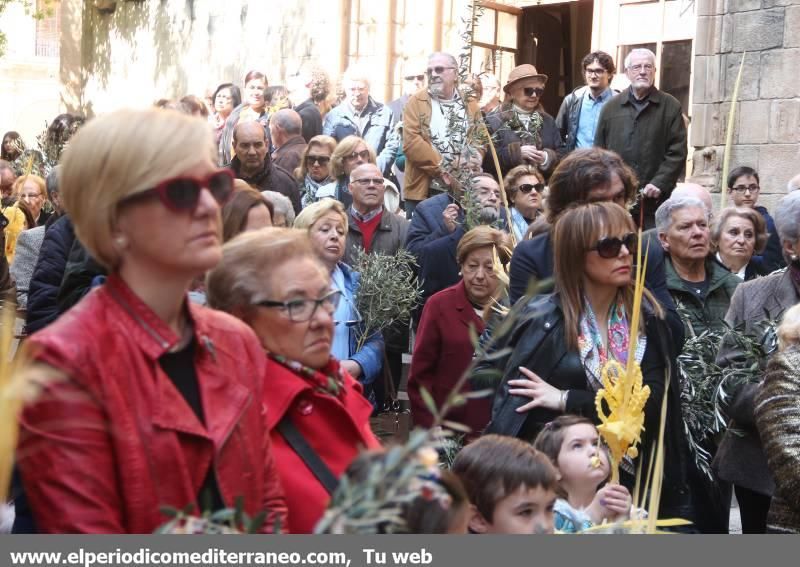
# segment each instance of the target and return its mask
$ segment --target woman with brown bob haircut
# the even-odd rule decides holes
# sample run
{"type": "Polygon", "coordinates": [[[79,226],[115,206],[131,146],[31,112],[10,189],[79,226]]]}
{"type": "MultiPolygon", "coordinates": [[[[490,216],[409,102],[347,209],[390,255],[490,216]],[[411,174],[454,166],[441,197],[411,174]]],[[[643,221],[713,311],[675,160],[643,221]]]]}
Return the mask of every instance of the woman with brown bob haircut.
{"type": "Polygon", "coordinates": [[[272,221],[274,210],[273,204],[245,182],[237,179],[234,183],[234,194],[225,204],[222,209],[223,242],[227,242],[240,233],[272,226],[272,221]]]}
{"type": "Polygon", "coordinates": [[[766,222],[758,210],[744,207],[727,207],[720,212],[711,228],[711,243],[717,262],[745,281],[770,273],[761,255],[765,250],[769,238],[766,222]]]}
{"type": "MultiPolygon", "coordinates": [[[[511,353],[483,366],[492,366],[505,374],[494,402],[492,420],[486,431],[532,440],[545,424],[562,414],[579,414],[599,424],[595,404],[596,391],[601,387],[601,370],[606,362],[616,361],[624,366],[627,362],[633,312],[633,256],[638,248],[635,227],[628,211],[613,203],[601,202],[574,206],[560,216],[554,228],[555,292],[533,300],[528,304],[515,327],[496,348],[509,348],[511,353]]],[[[642,370],[644,383],[651,391],[645,409],[645,429],[640,455],[650,455],[650,445],[657,439],[662,399],[674,365],[668,340],[669,332],[663,319],[663,310],[645,289],[635,357],[642,370]]],[[[677,378],[671,380],[665,440],[667,453],[665,471],[664,510],[685,517],[685,453],[677,378]]],[[[632,487],[636,462],[625,462],[623,466],[622,483],[632,487]]]]}
{"type": "MultiPolygon", "coordinates": [[[[494,257],[505,266],[511,258],[511,245],[508,233],[486,226],[479,226],[466,233],[458,243],[456,257],[462,278],[458,283],[434,294],[425,304],[418,329],[408,382],[408,392],[414,425],[429,427],[433,425],[433,416],[425,403],[421,393],[423,386],[432,396],[438,408],[442,405],[472,361],[475,349],[470,337],[470,328],[480,335],[485,329],[484,319],[478,313],[492,304],[504,290],[494,270],[494,257]]],[[[489,398],[469,400],[466,404],[450,411],[447,416],[448,420],[464,424],[471,429],[470,439],[478,435],[488,422],[491,410],[489,398]]],[[[469,392],[469,385],[462,387],[463,394],[469,392]]]]}

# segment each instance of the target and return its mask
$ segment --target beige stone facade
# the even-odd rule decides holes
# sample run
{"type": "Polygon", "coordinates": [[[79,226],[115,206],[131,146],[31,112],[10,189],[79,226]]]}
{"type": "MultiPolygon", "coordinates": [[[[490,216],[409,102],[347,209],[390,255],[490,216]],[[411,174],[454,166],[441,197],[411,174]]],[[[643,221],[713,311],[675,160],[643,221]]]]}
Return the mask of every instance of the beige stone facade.
{"type": "Polygon", "coordinates": [[[734,86],[744,52],[746,52],[738,109],[735,116],[731,168],[747,164],[760,172],[762,190],[761,203],[771,208],[785,191],[788,180],[800,171],[800,86],[796,80],[800,68],[800,0],[699,0],[698,5],[698,37],[695,60],[695,77],[693,93],[693,124],[690,143],[695,149],[695,173],[711,181],[719,188],[726,132],[734,86]]]}
{"type": "MultiPolygon", "coordinates": [[[[53,59],[8,57],[0,61],[4,75],[13,64],[14,88],[3,91],[3,123],[40,124],[60,109],[95,114],[123,106],[147,106],[159,98],[204,93],[223,81],[238,83],[249,69],[264,70],[273,85],[283,82],[305,62],[318,62],[336,79],[350,63],[361,63],[373,71],[372,92],[379,101],[399,97],[404,63],[438,49],[459,54],[467,0],[225,0],[62,0],[60,7],[61,43],[58,77],[54,77],[53,59]],[[26,74],[51,83],[25,83],[26,74]]],[[[487,0],[472,52],[473,71],[494,71],[502,80],[515,63],[533,62],[550,76],[545,107],[554,114],[562,96],[581,83],[580,58],[591,49],[603,49],[619,60],[634,46],[647,46],[657,53],[657,85],[680,98],[690,125],[690,171],[718,187],[721,153],[732,90],[742,51],[748,51],[736,125],[732,165],[748,164],[762,170],[766,201],[784,190],[789,174],[800,170],[798,159],[800,99],[795,78],[800,66],[800,0],[487,0]]],[[[617,84],[626,84],[620,72],[617,84]]]]}
{"type": "Polygon", "coordinates": [[[35,144],[35,136],[44,130],[45,123],[57,115],[61,108],[59,100],[59,48],[57,37],[43,33],[50,21],[38,23],[24,11],[22,5],[14,3],[8,6],[0,19],[0,27],[7,36],[6,54],[0,58],[0,119],[1,136],[8,130],[18,131],[29,144],[35,144]]]}

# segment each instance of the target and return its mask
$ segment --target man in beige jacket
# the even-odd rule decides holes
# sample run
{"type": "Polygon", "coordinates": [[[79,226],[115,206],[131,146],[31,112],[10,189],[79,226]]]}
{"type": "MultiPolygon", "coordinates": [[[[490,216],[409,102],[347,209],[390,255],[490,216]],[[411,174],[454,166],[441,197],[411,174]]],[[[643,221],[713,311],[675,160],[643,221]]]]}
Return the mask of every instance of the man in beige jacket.
{"type": "Polygon", "coordinates": [[[403,114],[403,148],[406,158],[404,195],[407,219],[411,217],[418,203],[430,196],[431,186],[441,191],[447,190],[451,182],[447,165],[457,163],[464,151],[469,117],[481,116],[477,100],[469,99],[467,107],[458,91],[458,67],[455,57],[447,53],[437,52],[430,55],[427,68],[428,86],[412,95],[406,105],[403,114]]]}

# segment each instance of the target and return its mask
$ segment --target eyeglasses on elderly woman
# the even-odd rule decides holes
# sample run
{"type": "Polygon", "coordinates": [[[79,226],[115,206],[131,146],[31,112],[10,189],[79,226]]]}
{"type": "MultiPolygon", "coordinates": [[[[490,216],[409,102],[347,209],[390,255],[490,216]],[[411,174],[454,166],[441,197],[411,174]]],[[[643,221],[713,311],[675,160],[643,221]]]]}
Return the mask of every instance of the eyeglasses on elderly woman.
{"type": "Polygon", "coordinates": [[[287,313],[290,321],[297,323],[306,322],[312,319],[318,308],[321,306],[332,315],[335,311],[342,297],[342,292],[335,290],[318,299],[299,299],[282,302],[269,300],[264,300],[254,303],[253,305],[266,308],[279,308],[287,313]]]}

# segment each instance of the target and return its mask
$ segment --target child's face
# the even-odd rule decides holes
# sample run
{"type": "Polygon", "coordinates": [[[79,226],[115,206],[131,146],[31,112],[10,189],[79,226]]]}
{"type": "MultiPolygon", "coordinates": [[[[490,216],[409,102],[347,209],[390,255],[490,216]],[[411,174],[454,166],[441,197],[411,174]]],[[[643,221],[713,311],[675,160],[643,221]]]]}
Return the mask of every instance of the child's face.
{"type": "Polygon", "coordinates": [[[541,533],[552,534],[554,528],[553,511],[556,495],[554,491],[540,486],[533,488],[522,485],[517,490],[498,501],[495,507],[491,524],[482,518],[474,518],[470,525],[475,532],[482,533],[511,534],[534,534],[541,533]]]}
{"type": "Polygon", "coordinates": [[[592,483],[597,486],[603,482],[609,475],[610,467],[606,451],[599,445],[599,437],[596,427],[590,424],[576,424],[565,429],[563,442],[559,453],[557,462],[562,484],[568,489],[570,485],[592,483]]]}

